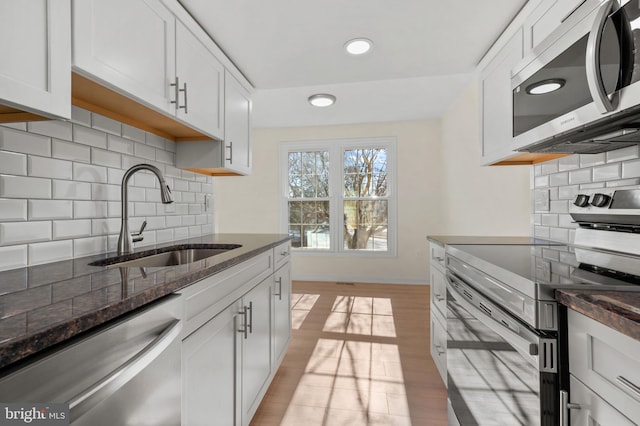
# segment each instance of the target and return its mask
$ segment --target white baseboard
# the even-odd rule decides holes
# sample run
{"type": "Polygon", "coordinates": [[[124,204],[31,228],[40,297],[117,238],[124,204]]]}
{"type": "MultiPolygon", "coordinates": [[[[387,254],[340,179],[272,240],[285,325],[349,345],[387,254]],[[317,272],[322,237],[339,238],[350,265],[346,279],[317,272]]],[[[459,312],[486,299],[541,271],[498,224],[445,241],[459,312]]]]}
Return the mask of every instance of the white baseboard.
{"type": "Polygon", "coordinates": [[[292,275],[292,280],[303,281],[335,282],[364,283],[394,284],[424,285],[428,285],[430,284],[422,279],[400,279],[378,278],[374,278],[335,276],[325,275],[327,274],[319,275],[296,275],[292,275]]]}

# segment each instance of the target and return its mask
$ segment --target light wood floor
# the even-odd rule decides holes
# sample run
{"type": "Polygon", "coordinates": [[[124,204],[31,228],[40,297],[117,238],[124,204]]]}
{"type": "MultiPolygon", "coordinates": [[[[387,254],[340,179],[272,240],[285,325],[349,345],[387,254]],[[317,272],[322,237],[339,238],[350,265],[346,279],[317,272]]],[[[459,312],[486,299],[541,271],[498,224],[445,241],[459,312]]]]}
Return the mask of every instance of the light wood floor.
{"type": "Polygon", "coordinates": [[[446,425],[446,391],[429,353],[429,287],[425,286],[307,282],[294,282],[292,303],[293,335],[288,352],[251,424],[255,426],[289,425],[293,426],[424,425],[435,426],[446,425]]]}

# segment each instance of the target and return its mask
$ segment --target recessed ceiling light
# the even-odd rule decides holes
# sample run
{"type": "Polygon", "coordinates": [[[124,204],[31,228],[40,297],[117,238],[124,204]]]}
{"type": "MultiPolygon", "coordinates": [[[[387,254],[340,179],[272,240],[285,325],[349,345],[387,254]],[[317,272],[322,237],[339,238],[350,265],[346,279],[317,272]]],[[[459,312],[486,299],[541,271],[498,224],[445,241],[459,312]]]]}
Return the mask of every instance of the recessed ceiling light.
{"type": "Polygon", "coordinates": [[[566,82],[564,79],[546,79],[529,85],[526,89],[526,94],[537,95],[544,94],[553,92],[558,90],[564,86],[566,82]]]}
{"type": "Polygon", "coordinates": [[[308,100],[313,106],[320,107],[325,107],[330,106],[335,103],[336,97],[330,94],[316,94],[309,97],[308,100]]]}
{"type": "Polygon", "coordinates": [[[347,52],[353,55],[361,55],[367,53],[371,48],[373,44],[371,40],[364,38],[356,38],[358,39],[353,39],[349,41],[345,44],[345,48],[347,52]]]}

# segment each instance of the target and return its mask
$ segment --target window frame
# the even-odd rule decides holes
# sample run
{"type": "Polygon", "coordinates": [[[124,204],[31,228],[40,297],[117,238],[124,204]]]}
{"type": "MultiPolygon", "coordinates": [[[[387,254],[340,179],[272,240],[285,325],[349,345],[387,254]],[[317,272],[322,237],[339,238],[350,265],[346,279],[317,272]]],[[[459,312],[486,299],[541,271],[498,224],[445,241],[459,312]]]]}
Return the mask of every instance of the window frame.
{"type": "Polygon", "coordinates": [[[392,137],[366,137],[362,138],[336,139],[281,142],[279,147],[280,201],[280,231],[287,235],[289,231],[288,217],[289,187],[289,171],[288,158],[290,152],[329,151],[329,205],[330,249],[304,248],[291,248],[296,255],[332,255],[366,257],[395,257],[397,253],[397,239],[398,235],[397,218],[397,182],[396,139],[392,137]],[[344,151],[352,149],[383,148],[387,150],[387,196],[378,198],[388,201],[387,224],[387,251],[344,249],[342,219],[344,212],[344,201],[354,197],[344,197],[344,151]]]}

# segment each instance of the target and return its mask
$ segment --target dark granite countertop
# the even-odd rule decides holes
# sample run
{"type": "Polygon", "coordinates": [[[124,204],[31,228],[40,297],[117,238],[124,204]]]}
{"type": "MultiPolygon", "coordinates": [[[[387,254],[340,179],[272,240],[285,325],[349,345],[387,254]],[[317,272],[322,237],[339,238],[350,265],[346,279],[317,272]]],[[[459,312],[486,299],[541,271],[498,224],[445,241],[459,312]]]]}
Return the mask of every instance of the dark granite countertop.
{"type": "Polygon", "coordinates": [[[640,293],[636,292],[610,291],[596,290],[592,291],[580,290],[556,290],[556,297],[559,302],[574,310],[579,312],[607,326],[635,339],[640,340],[640,293]]]}
{"type": "Polygon", "coordinates": [[[99,266],[89,266],[91,262],[117,255],[113,253],[81,258],[0,272],[0,368],[6,366],[77,335],[207,277],[251,258],[289,239],[288,235],[272,234],[216,234],[140,248],[139,252],[176,244],[241,244],[242,247],[199,261],[179,266],[148,268],[144,272],[139,268],[107,268],[99,266]]]}
{"type": "Polygon", "coordinates": [[[526,245],[546,243],[545,241],[526,236],[465,236],[443,235],[430,235],[426,237],[428,241],[438,244],[441,246],[450,245],[526,245]]]}

